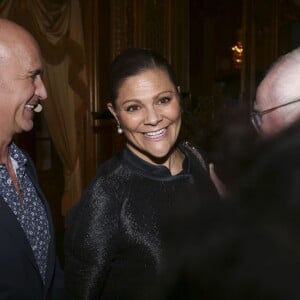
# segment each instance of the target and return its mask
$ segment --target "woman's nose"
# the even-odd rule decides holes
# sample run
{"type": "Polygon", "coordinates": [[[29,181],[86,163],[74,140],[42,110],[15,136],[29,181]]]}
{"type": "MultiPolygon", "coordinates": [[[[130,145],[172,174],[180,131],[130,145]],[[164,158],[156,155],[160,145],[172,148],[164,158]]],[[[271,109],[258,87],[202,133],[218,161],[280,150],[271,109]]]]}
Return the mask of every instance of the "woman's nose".
{"type": "Polygon", "coordinates": [[[153,107],[147,109],[145,121],[145,124],[155,125],[159,123],[162,119],[162,117],[159,111],[153,107]]]}

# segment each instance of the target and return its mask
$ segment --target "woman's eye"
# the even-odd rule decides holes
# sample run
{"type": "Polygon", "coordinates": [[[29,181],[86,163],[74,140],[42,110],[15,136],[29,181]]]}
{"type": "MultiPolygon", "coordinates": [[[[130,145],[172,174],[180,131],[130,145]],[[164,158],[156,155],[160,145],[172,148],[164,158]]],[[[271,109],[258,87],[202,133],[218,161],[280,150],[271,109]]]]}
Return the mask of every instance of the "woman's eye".
{"type": "Polygon", "coordinates": [[[141,108],[137,105],[131,105],[127,107],[126,110],[126,111],[131,112],[139,110],[141,108]]]}
{"type": "Polygon", "coordinates": [[[164,98],[160,98],[158,102],[160,104],[164,104],[168,103],[171,99],[171,97],[162,97],[164,98]]]}

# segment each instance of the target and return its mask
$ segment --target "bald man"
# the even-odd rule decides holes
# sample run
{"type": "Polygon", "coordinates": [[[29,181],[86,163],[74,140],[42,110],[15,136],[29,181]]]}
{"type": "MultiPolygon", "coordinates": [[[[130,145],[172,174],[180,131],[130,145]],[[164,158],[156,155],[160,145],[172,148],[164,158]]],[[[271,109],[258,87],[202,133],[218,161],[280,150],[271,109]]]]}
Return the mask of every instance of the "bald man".
{"type": "MultiPolygon", "coordinates": [[[[251,114],[252,122],[255,128],[263,137],[268,138],[275,135],[296,121],[300,119],[300,47],[280,57],[276,60],[268,71],[263,79],[258,86],[256,94],[256,99],[253,110],[251,114]]],[[[216,173],[213,164],[210,164],[210,171],[211,177],[217,188],[221,196],[225,196],[227,192],[226,188],[216,173]]]]}
{"type": "Polygon", "coordinates": [[[63,284],[62,274],[55,254],[54,233],[48,205],[37,181],[36,172],[30,157],[17,147],[13,140],[13,136],[18,133],[31,130],[33,126],[33,120],[35,112],[40,110],[42,101],[47,98],[47,92],[41,77],[42,71],[41,55],[37,43],[28,31],[20,26],[8,20],[0,19],[0,245],[0,299],[24,300],[29,299],[61,299],[63,284]]]}
{"type": "Polygon", "coordinates": [[[258,86],[256,96],[256,101],[254,105],[254,110],[252,114],[252,121],[256,129],[263,135],[267,137],[270,137],[276,134],[300,118],[300,47],[280,57],[271,67],[264,78],[258,86]]]}

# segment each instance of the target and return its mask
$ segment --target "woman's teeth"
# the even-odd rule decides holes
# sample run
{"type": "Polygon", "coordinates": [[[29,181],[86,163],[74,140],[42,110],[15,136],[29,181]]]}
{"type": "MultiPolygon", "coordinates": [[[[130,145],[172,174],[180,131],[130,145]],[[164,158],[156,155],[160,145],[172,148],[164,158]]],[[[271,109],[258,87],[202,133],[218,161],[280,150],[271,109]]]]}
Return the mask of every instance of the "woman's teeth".
{"type": "Polygon", "coordinates": [[[153,132],[151,132],[145,133],[145,136],[152,138],[156,138],[161,136],[166,132],[166,128],[163,128],[163,129],[153,132]]]}

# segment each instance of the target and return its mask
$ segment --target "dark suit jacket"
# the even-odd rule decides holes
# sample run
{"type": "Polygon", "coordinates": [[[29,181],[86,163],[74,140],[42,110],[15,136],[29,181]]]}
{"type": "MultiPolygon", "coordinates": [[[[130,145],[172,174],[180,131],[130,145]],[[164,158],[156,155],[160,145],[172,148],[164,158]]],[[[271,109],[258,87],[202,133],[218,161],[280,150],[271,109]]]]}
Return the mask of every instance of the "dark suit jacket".
{"type": "Polygon", "coordinates": [[[39,196],[43,201],[49,221],[51,240],[49,247],[48,261],[48,265],[45,285],[43,285],[41,277],[34,256],[33,252],[24,232],[14,214],[6,203],[2,197],[0,197],[0,300],[25,300],[62,299],[63,285],[63,274],[60,268],[58,260],[55,254],[55,248],[54,233],[50,210],[47,202],[38,184],[36,172],[33,163],[28,156],[28,162],[26,167],[26,171],[35,187],[39,196]]]}

